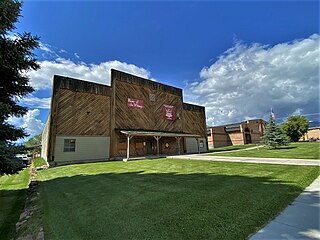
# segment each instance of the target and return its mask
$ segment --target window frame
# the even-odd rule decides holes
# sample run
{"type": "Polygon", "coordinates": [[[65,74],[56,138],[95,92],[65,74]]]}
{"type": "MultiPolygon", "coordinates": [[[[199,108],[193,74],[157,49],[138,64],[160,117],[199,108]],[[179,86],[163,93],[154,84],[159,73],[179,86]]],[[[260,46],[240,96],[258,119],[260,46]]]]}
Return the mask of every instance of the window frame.
{"type": "Polygon", "coordinates": [[[64,145],[63,152],[75,152],[76,150],[76,139],[64,139],[64,145]]]}

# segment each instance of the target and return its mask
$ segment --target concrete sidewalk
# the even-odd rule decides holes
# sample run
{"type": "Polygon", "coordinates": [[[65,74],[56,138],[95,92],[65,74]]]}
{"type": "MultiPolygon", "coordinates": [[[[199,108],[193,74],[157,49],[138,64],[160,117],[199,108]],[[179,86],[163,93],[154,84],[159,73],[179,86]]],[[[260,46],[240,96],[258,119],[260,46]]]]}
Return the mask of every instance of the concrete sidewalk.
{"type": "MultiPolygon", "coordinates": [[[[241,149],[232,150],[222,151],[225,152],[235,152],[244,151],[256,149],[263,148],[266,146],[260,145],[258,146],[257,146],[241,149]]],[[[222,152],[220,151],[216,152],[202,153],[204,154],[218,154],[222,152]]],[[[210,150],[212,150],[215,148],[210,148],[210,150]]]]}
{"type": "Polygon", "coordinates": [[[320,239],[320,224],[319,220],[320,216],[320,176],[315,181],[302,192],[294,201],[291,205],[290,205],[278,216],[262,229],[251,237],[250,240],[270,239],[275,239],[279,240],[284,239],[320,239]]]}
{"type": "Polygon", "coordinates": [[[215,156],[202,155],[200,154],[191,154],[187,155],[183,155],[167,156],[167,158],[182,159],[199,160],[216,161],[231,162],[252,163],[258,163],[273,164],[294,165],[305,165],[316,166],[320,166],[320,160],[316,160],[296,159],[274,158],[259,158],[237,157],[215,156]]]}

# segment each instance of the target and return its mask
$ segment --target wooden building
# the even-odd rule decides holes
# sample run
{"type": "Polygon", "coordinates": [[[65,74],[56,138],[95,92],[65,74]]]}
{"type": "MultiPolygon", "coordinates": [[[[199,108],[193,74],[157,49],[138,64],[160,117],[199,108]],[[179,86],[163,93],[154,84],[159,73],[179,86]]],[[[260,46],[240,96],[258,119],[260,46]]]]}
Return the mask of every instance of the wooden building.
{"type": "Polygon", "coordinates": [[[208,148],[206,134],[205,107],[184,103],[181,89],[156,82],[115,70],[111,70],[111,86],[104,85],[55,75],[53,81],[53,87],[50,114],[43,132],[42,151],[42,156],[50,162],[61,163],[79,161],[93,161],[120,158],[127,159],[131,157],[188,153],[206,152],[208,148]]]}
{"type": "Polygon", "coordinates": [[[207,134],[209,147],[213,147],[213,148],[232,145],[238,145],[254,143],[260,143],[265,132],[265,129],[267,122],[261,119],[255,119],[253,120],[249,120],[239,123],[225,125],[221,126],[209,127],[207,129],[207,134]]]}

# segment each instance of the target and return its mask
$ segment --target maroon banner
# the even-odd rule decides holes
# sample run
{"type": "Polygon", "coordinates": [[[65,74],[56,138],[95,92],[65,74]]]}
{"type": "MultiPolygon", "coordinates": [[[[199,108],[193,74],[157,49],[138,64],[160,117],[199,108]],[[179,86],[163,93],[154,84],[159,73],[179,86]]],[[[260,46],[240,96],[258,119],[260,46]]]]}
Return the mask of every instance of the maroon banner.
{"type": "Polygon", "coordinates": [[[172,120],[173,122],[174,118],[174,106],[170,105],[163,104],[165,105],[163,105],[163,109],[164,119],[167,120],[172,120]]]}
{"type": "Polygon", "coordinates": [[[144,108],[144,104],[143,100],[134,99],[132,98],[128,98],[128,107],[133,108],[137,108],[141,109],[144,108]]]}

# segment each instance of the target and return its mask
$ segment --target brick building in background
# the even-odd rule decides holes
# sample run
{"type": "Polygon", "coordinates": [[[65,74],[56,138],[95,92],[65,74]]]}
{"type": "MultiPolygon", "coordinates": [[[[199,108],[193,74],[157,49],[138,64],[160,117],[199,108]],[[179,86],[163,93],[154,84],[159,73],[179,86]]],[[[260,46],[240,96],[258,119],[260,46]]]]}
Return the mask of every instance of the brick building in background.
{"type": "Polygon", "coordinates": [[[301,137],[299,141],[307,141],[316,140],[320,140],[320,127],[313,127],[308,129],[307,133],[306,133],[301,137]]]}
{"type": "Polygon", "coordinates": [[[261,119],[252,119],[254,120],[249,120],[239,123],[225,125],[212,127],[208,127],[207,130],[208,145],[213,148],[232,145],[238,145],[254,143],[260,143],[265,132],[265,129],[267,122],[261,119]]]}
{"type": "Polygon", "coordinates": [[[111,70],[111,86],[94,83],[60,76],[54,76],[52,97],[50,113],[44,129],[42,143],[42,155],[49,163],[60,164],[72,162],[84,162],[120,158],[136,157],[153,155],[206,152],[208,148],[206,134],[205,107],[184,103],[181,89],[115,70],[111,70]]]}

